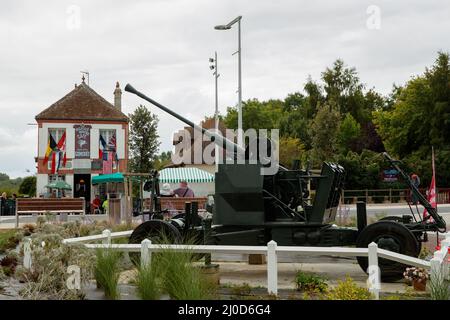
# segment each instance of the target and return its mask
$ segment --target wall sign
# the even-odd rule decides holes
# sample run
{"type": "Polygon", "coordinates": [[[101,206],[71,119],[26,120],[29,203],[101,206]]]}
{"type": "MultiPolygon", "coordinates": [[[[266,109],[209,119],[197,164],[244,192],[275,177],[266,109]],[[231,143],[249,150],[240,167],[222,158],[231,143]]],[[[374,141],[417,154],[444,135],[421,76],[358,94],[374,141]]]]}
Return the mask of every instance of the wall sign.
{"type": "Polygon", "coordinates": [[[80,125],[74,125],[75,133],[75,158],[78,159],[89,159],[90,157],[90,132],[91,126],[82,124],[80,125]]]}

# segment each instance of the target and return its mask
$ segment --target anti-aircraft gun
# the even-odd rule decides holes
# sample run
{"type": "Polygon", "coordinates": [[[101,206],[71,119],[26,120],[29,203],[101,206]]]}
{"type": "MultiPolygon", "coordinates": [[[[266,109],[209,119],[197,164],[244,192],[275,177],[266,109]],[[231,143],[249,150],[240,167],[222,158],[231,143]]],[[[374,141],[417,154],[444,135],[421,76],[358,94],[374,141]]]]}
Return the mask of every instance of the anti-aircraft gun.
{"type": "MultiPolygon", "coordinates": [[[[205,135],[216,144],[229,151],[233,160],[244,159],[235,163],[219,164],[215,177],[215,187],[214,204],[211,211],[212,221],[208,218],[201,218],[197,213],[195,206],[187,205],[186,212],[167,221],[160,219],[151,219],[138,226],[130,237],[130,243],[139,243],[146,238],[158,238],[161,234],[165,234],[165,238],[175,242],[188,235],[208,244],[235,245],[265,245],[272,239],[282,246],[354,246],[366,248],[373,240],[381,248],[416,257],[420,251],[420,243],[423,239],[427,226],[423,224],[413,224],[407,218],[393,218],[380,221],[367,226],[366,208],[364,203],[357,203],[357,228],[339,227],[333,224],[336,216],[344,183],[345,169],[337,163],[324,162],[320,174],[313,175],[308,169],[304,170],[300,169],[297,163],[292,170],[276,163],[275,173],[263,175],[260,170],[270,165],[259,157],[259,152],[252,151],[249,146],[245,149],[219,134],[205,129],[171,110],[127,84],[124,90],[135,94],[205,135]],[[309,183],[315,184],[315,196],[311,198],[308,188],[309,183]]],[[[380,259],[381,276],[384,280],[401,279],[405,266],[399,263],[380,259]]],[[[363,270],[367,271],[367,258],[359,256],[358,261],[363,270]]],[[[267,146],[270,154],[275,146],[268,141],[257,146],[267,146]]],[[[431,214],[440,227],[442,226],[437,213],[431,210],[431,214]]]]}

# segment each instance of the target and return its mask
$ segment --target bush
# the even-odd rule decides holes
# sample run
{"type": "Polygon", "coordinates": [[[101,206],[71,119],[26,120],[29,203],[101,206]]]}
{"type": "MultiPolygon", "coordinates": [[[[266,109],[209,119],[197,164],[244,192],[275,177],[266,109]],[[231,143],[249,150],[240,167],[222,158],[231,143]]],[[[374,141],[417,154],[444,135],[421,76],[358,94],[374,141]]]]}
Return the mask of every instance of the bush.
{"type": "Polygon", "coordinates": [[[14,252],[8,252],[6,256],[3,257],[0,261],[0,266],[5,276],[9,277],[13,275],[18,264],[18,258],[16,253],[14,252]]]}
{"type": "Polygon", "coordinates": [[[137,289],[137,293],[138,297],[144,300],[157,300],[161,295],[161,285],[158,277],[158,273],[156,264],[152,264],[154,265],[150,265],[138,268],[138,273],[136,279],[135,278],[137,289]]]}
{"type": "Polygon", "coordinates": [[[207,281],[199,268],[191,265],[194,254],[188,250],[183,252],[175,252],[171,250],[166,250],[155,256],[155,260],[161,273],[163,290],[169,294],[172,299],[179,300],[204,300],[212,297],[215,288],[214,285],[207,281]]]}
{"type": "Polygon", "coordinates": [[[73,245],[69,246],[61,245],[62,237],[57,234],[44,234],[36,233],[32,235],[32,270],[21,268],[17,276],[21,282],[25,282],[25,288],[19,293],[23,298],[30,299],[48,299],[57,300],[80,299],[84,298],[84,293],[80,290],[69,290],[66,284],[67,276],[67,267],[71,265],[78,265],[83,272],[81,272],[81,285],[87,283],[91,277],[94,257],[92,252],[81,245],[73,245]]]}
{"type": "Polygon", "coordinates": [[[348,277],[343,281],[338,281],[338,285],[333,289],[326,294],[325,298],[329,300],[371,300],[373,297],[371,293],[365,288],[360,287],[354,282],[352,278],[348,277]]]}
{"type": "Polygon", "coordinates": [[[96,252],[96,263],[94,271],[95,278],[99,287],[104,288],[105,296],[110,299],[118,299],[120,295],[118,288],[118,283],[120,272],[119,263],[122,257],[122,252],[114,251],[110,249],[98,249],[96,252]]]}
{"type": "Polygon", "coordinates": [[[306,291],[323,292],[327,291],[328,287],[327,283],[326,283],[325,279],[313,274],[307,273],[300,271],[298,271],[296,275],[295,280],[296,287],[298,291],[304,290],[306,291]]]}
{"type": "Polygon", "coordinates": [[[8,250],[16,248],[20,241],[23,237],[22,233],[15,230],[9,230],[5,231],[0,231],[0,253],[4,253],[8,250]]]}

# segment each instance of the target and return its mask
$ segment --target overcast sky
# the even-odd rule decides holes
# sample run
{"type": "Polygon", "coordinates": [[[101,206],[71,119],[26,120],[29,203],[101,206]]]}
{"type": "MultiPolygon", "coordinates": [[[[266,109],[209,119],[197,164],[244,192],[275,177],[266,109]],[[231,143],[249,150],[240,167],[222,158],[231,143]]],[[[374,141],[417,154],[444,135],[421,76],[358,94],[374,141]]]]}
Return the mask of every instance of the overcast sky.
{"type": "MultiPolygon", "coordinates": [[[[308,75],[318,80],[321,72],[337,58],[343,58],[347,65],[356,67],[364,84],[384,94],[389,92],[393,83],[403,84],[412,76],[423,72],[425,67],[432,64],[439,50],[450,51],[450,2],[445,0],[383,1],[326,1],[322,0],[310,1],[291,0],[275,1],[150,0],[144,1],[32,1],[2,0],[0,14],[0,170],[14,177],[36,172],[34,160],[37,150],[37,127],[32,125],[35,115],[69,92],[81,79],[80,70],[90,71],[90,86],[112,103],[115,82],[119,81],[122,88],[128,83],[170,108],[197,122],[214,111],[214,83],[208,60],[217,49],[219,57],[219,103],[222,113],[237,102],[237,55],[231,56],[237,50],[237,27],[227,31],[214,30],[214,25],[226,23],[242,14],[242,55],[243,99],[256,98],[260,99],[283,98],[289,93],[301,90],[308,75]]],[[[159,130],[162,151],[170,150],[172,133],[183,127],[182,123],[152,107],[133,95],[123,92],[123,112],[130,113],[140,104],[145,104],[160,117],[159,130]]]]}

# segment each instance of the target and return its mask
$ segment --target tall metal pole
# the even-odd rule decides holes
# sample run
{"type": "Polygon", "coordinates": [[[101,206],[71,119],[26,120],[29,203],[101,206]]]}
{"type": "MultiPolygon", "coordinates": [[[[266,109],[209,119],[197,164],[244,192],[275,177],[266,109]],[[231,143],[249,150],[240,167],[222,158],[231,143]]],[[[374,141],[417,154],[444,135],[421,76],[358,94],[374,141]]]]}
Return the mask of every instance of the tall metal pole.
{"type": "Polygon", "coordinates": [[[241,19],[239,19],[238,22],[238,145],[244,148],[243,133],[243,129],[242,108],[242,76],[241,71],[242,73],[241,66],[241,19]]]}
{"type": "MultiPolygon", "coordinates": [[[[215,78],[215,129],[218,134],[219,132],[219,120],[218,99],[218,78],[219,76],[218,69],[217,52],[215,52],[215,74],[214,72],[215,78]]],[[[219,147],[216,143],[215,146],[215,158],[216,172],[218,171],[218,167],[220,159],[219,156],[219,147]]]]}

